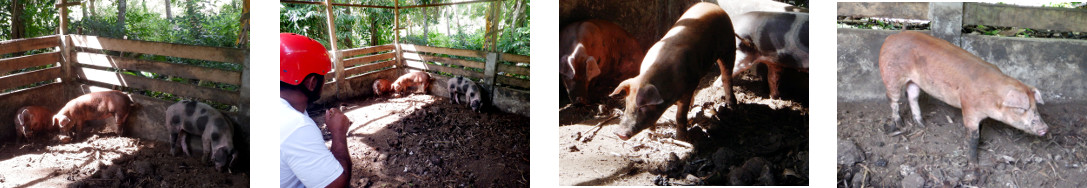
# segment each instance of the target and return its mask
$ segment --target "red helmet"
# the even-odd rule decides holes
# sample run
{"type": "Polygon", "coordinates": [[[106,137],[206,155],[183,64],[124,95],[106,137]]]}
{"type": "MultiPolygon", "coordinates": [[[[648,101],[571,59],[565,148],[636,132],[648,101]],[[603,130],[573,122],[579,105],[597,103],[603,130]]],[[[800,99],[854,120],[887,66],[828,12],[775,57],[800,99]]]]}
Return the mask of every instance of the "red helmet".
{"type": "Polygon", "coordinates": [[[328,53],[324,46],[318,42],[314,40],[304,36],[292,33],[281,33],[280,38],[281,42],[280,49],[280,81],[292,85],[299,85],[308,74],[315,73],[321,75],[325,75],[332,69],[332,63],[328,53]]]}

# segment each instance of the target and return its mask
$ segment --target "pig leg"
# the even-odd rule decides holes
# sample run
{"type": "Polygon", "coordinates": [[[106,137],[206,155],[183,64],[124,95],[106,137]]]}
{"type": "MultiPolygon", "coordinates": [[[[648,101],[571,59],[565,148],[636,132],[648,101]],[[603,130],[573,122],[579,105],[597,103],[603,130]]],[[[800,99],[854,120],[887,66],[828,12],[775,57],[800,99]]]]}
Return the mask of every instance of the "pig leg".
{"type": "Polygon", "coordinates": [[[124,124],[126,121],[128,115],[128,111],[120,111],[115,114],[116,119],[115,121],[117,125],[116,129],[119,136],[123,136],[124,130],[124,124]]]}
{"type": "MultiPolygon", "coordinates": [[[[172,156],[177,156],[178,140],[178,134],[176,131],[170,130],[169,133],[171,145],[171,149],[170,151],[172,156]]],[[[171,129],[173,129],[172,126],[171,129]]]]}
{"type": "MultiPolygon", "coordinates": [[[[206,162],[211,161],[210,158],[210,154],[213,149],[211,148],[212,142],[211,135],[209,135],[205,134],[202,139],[203,153],[201,160],[206,162]]],[[[214,133],[212,134],[216,134],[218,133],[214,133]]],[[[211,127],[208,128],[211,129],[211,127]]]]}
{"type": "Polygon", "coordinates": [[[969,155],[969,160],[976,164],[978,161],[978,145],[980,138],[979,128],[981,120],[982,120],[986,117],[982,115],[978,115],[978,113],[973,111],[971,107],[963,106],[963,122],[966,129],[967,135],[967,148],[969,155]]]}
{"type": "Polygon", "coordinates": [[[903,124],[902,119],[900,113],[900,103],[902,92],[902,84],[905,84],[906,80],[894,79],[897,77],[887,75],[892,73],[883,73],[886,90],[886,94],[888,98],[891,109],[891,114],[892,122],[888,126],[884,127],[886,133],[892,133],[898,131],[897,126],[903,124]]]}
{"type": "Polygon", "coordinates": [[[179,131],[178,136],[178,143],[179,141],[183,152],[186,156],[192,156],[189,148],[188,147],[188,134],[182,131],[179,131]]]}
{"type": "MultiPolygon", "coordinates": [[[[721,76],[719,78],[719,84],[722,86],[725,93],[726,100],[726,104],[730,106],[736,104],[736,100],[732,91],[731,84],[731,75],[732,66],[734,62],[735,57],[727,55],[723,58],[717,59],[717,63],[719,68],[721,72],[721,76]]],[[[690,100],[690,96],[687,96],[688,100],[687,101],[689,104],[690,100]]],[[[684,111],[683,113],[686,114],[688,112],[684,111]]],[[[685,120],[685,114],[684,118],[685,120]]]]}
{"type": "Polygon", "coordinates": [[[770,97],[773,98],[780,98],[780,94],[778,90],[778,85],[780,78],[780,74],[782,70],[782,67],[774,64],[768,63],[767,62],[768,72],[768,83],[770,87],[770,97]]]}
{"type": "Polygon", "coordinates": [[[920,89],[916,83],[911,82],[907,84],[907,93],[911,111],[914,120],[918,123],[920,127],[925,127],[924,123],[922,122],[921,113],[918,103],[918,98],[920,94],[920,89]]]}
{"type": "Polygon", "coordinates": [[[676,118],[676,124],[677,128],[676,129],[677,137],[681,140],[687,140],[687,128],[688,120],[687,116],[689,111],[693,95],[689,94],[680,98],[676,103],[677,107],[676,118]]]}

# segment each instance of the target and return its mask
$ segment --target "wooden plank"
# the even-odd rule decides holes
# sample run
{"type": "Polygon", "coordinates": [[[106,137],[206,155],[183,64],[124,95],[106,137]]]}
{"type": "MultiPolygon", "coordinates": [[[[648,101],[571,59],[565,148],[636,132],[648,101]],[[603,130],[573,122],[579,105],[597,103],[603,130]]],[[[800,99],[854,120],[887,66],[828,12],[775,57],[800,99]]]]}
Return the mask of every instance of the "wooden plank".
{"type": "Polygon", "coordinates": [[[501,56],[501,61],[515,62],[522,63],[530,63],[530,56],[519,55],[513,54],[503,53],[501,56]]]}
{"type": "Polygon", "coordinates": [[[1087,31],[1087,10],[1083,9],[1057,8],[1033,7],[1028,7],[982,3],[965,3],[963,9],[963,25],[985,25],[1053,30],[1083,32],[1087,31]]]}
{"type": "Polygon", "coordinates": [[[118,86],[170,93],[180,96],[209,100],[229,104],[238,104],[239,94],[240,93],[213,88],[203,87],[188,84],[154,79],[138,76],[119,73],[87,67],[77,68],[77,75],[78,79],[92,83],[98,83],[118,86]]]}
{"type": "Polygon", "coordinates": [[[187,78],[237,85],[241,85],[241,73],[239,72],[189,65],[165,62],[144,60],[93,53],[83,52],[77,52],[74,60],[81,64],[124,69],[145,71],[187,78]]]}
{"type": "Polygon", "coordinates": [[[528,76],[530,72],[529,68],[511,65],[501,64],[501,63],[497,65],[498,72],[502,72],[515,74],[524,75],[528,76]]]}
{"type": "Polygon", "coordinates": [[[472,1],[455,2],[449,3],[437,3],[418,5],[403,6],[399,8],[401,9],[412,8],[431,7],[444,6],[454,5],[467,4],[476,3],[487,2],[502,1],[500,0],[476,0],[472,1]]]}
{"type": "Polygon", "coordinates": [[[39,49],[46,48],[56,47],[60,45],[60,41],[57,35],[49,35],[40,37],[0,41],[0,55],[33,50],[39,49]]]}
{"type": "Polygon", "coordinates": [[[384,54],[379,54],[367,56],[352,58],[344,60],[344,67],[349,67],[361,64],[364,64],[382,60],[392,59],[395,58],[396,53],[382,53],[384,54]]]}
{"type": "Polygon", "coordinates": [[[929,20],[928,14],[929,12],[929,3],[925,2],[838,2],[837,15],[842,16],[874,17],[893,18],[915,19],[918,20],[929,20]]]}
{"type": "Polygon", "coordinates": [[[483,77],[482,73],[480,72],[473,71],[442,66],[424,63],[419,61],[409,60],[405,60],[406,66],[407,67],[419,70],[422,70],[447,73],[455,75],[460,75],[470,77],[474,77],[478,78],[483,77]]]}
{"type": "Polygon", "coordinates": [[[437,62],[445,64],[450,64],[481,69],[485,68],[484,62],[469,60],[445,57],[440,57],[415,53],[406,52],[403,53],[404,59],[420,61],[437,62]]]}
{"type": "Polygon", "coordinates": [[[381,62],[368,64],[355,67],[346,69],[345,72],[346,76],[351,76],[351,75],[363,73],[372,71],[388,67],[395,65],[395,61],[389,60],[391,61],[383,61],[381,62]]]}
{"type": "Polygon", "coordinates": [[[377,52],[381,52],[395,50],[395,46],[392,44],[387,44],[385,45],[373,46],[360,48],[341,50],[343,57],[352,57],[360,55],[373,53],[377,52]]]}
{"type": "Polygon", "coordinates": [[[358,75],[352,76],[347,77],[346,80],[359,79],[365,79],[374,75],[378,75],[386,72],[393,71],[398,71],[395,69],[385,69],[387,70],[382,70],[380,71],[367,73],[358,75]]]}
{"type": "Polygon", "coordinates": [[[6,73],[26,68],[51,64],[56,64],[60,59],[60,52],[50,52],[48,53],[36,54],[34,55],[9,58],[4,59],[0,59],[0,73],[6,73]]]}
{"type": "Polygon", "coordinates": [[[0,77],[0,89],[6,90],[39,82],[57,78],[61,76],[61,69],[57,67],[53,67],[55,68],[50,68],[27,72],[9,75],[0,77]]]}
{"type": "Polygon", "coordinates": [[[522,79],[504,76],[496,76],[496,82],[500,84],[512,86],[524,88],[529,88],[530,84],[530,82],[531,81],[522,79]]]}
{"type": "Polygon", "coordinates": [[[410,44],[401,44],[401,50],[405,51],[434,53],[468,57],[484,58],[486,52],[478,51],[462,49],[444,48],[410,44]]]}
{"type": "Polygon", "coordinates": [[[120,51],[159,55],[183,58],[222,62],[240,64],[244,61],[248,55],[248,51],[243,49],[203,46],[187,45],[179,44],[156,42],[116,39],[103,37],[76,35],[71,35],[74,46],[93,49],[120,51]]]}

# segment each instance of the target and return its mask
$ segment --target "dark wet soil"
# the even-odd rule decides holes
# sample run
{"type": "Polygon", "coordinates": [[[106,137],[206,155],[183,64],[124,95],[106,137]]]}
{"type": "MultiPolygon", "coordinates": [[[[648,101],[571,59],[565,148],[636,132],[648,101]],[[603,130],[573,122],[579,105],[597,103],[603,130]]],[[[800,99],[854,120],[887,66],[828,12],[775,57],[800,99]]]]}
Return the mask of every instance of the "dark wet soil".
{"type": "Polygon", "coordinates": [[[611,133],[619,128],[618,118],[610,118],[622,101],[608,101],[602,111],[600,105],[573,106],[560,109],[559,135],[560,185],[808,185],[808,140],[807,73],[790,71],[781,79],[783,99],[769,99],[764,70],[759,74],[748,70],[732,82],[739,104],[723,106],[721,89],[708,84],[717,77],[707,76],[702,82],[703,89],[696,94],[694,106],[688,115],[693,127],[690,131],[692,139],[686,141],[674,139],[677,131],[674,121],[676,107],[672,107],[659,118],[656,129],[646,129],[625,142],[611,133]],[[598,131],[595,125],[603,123],[598,131]]]}
{"type": "MultiPolygon", "coordinates": [[[[412,95],[399,98],[380,97],[341,101],[346,114],[353,123],[349,129],[348,144],[353,164],[351,185],[355,187],[527,187],[529,183],[529,117],[499,112],[493,109],[487,109],[482,113],[477,113],[464,104],[453,104],[446,98],[424,95],[412,95]]],[[[313,118],[322,124],[323,112],[310,111],[313,118]]]]}
{"type": "MultiPolygon", "coordinates": [[[[921,96],[920,105],[925,126],[921,127],[909,119],[905,126],[900,126],[901,134],[888,134],[884,127],[890,122],[890,107],[885,100],[838,103],[838,187],[845,187],[1025,187],[1087,187],[1087,167],[1087,129],[1082,128],[1087,122],[1083,112],[1087,111],[1087,102],[1049,103],[1039,106],[1039,112],[1050,127],[1048,135],[1042,137],[1033,136],[998,121],[986,119],[981,124],[977,174],[967,160],[966,131],[962,124],[961,110],[945,104],[926,95],[921,96]]],[[[911,118],[908,105],[904,103],[902,117],[911,118]]]]}

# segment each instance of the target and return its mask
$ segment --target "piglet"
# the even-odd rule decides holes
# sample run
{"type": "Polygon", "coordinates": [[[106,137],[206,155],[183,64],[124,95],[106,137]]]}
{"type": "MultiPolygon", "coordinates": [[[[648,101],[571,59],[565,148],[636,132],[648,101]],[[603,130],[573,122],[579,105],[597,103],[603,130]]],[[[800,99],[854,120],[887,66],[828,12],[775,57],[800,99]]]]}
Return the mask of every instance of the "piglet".
{"type": "Polygon", "coordinates": [[[416,91],[412,93],[421,93],[426,94],[430,84],[430,77],[427,73],[423,72],[412,72],[401,76],[394,82],[392,84],[393,91],[399,94],[403,94],[403,92],[409,89],[415,87],[416,91]]]}
{"type": "Polygon", "coordinates": [[[16,132],[18,136],[23,137],[29,141],[33,137],[38,133],[40,133],[52,130],[52,127],[50,117],[54,113],[47,108],[40,106],[26,106],[18,109],[15,121],[16,132]]]}
{"type": "Polygon", "coordinates": [[[966,129],[970,159],[976,163],[980,121],[989,117],[1031,134],[1041,136],[1047,133],[1048,127],[1038,113],[1036,104],[1043,104],[1041,91],[1003,73],[999,68],[964,50],[948,42],[923,33],[912,31],[905,31],[888,37],[880,49],[879,66],[882,79],[886,87],[886,93],[890,103],[892,119],[895,124],[903,123],[899,111],[899,101],[905,88],[914,121],[923,126],[917,99],[922,91],[952,106],[962,109],[963,122],[966,129]]]}
{"type": "Polygon", "coordinates": [[[454,104],[461,103],[460,96],[464,96],[468,102],[469,106],[475,111],[479,112],[482,106],[482,91],[480,87],[474,82],[469,79],[460,76],[456,76],[456,77],[448,80],[448,88],[450,93],[450,97],[453,101],[454,104]]]}
{"type": "Polygon", "coordinates": [[[125,94],[119,91],[114,91],[102,91],[85,94],[70,101],[53,116],[53,122],[63,133],[71,133],[73,127],[76,132],[82,132],[82,128],[86,121],[105,119],[112,116],[115,117],[115,123],[117,126],[117,135],[123,135],[123,126],[134,104],[130,98],[125,94]]]}
{"type": "Polygon", "coordinates": [[[177,148],[180,147],[186,156],[192,156],[188,144],[188,136],[198,136],[202,138],[203,153],[201,160],[210,160],[214,163],[216,170],[223,171],[229,170],[233,161],[237,159],[238,154],[235,150],[233,143],[234,131],[234,124],[232,120],[207,104],[189,100],[182,100],[168,107],[166,113],[167,121],[164,123],[170,135],[171,147],[171,155],[177,155],[177,148]]]}
{"type": "Polygon", "coordinates": [[[385,79],[378,79],[373,82],[372,87],[375,94],[379,96],[384,94],[387,93],[392,90],[391,87],[391,82],[385,79]]]}

